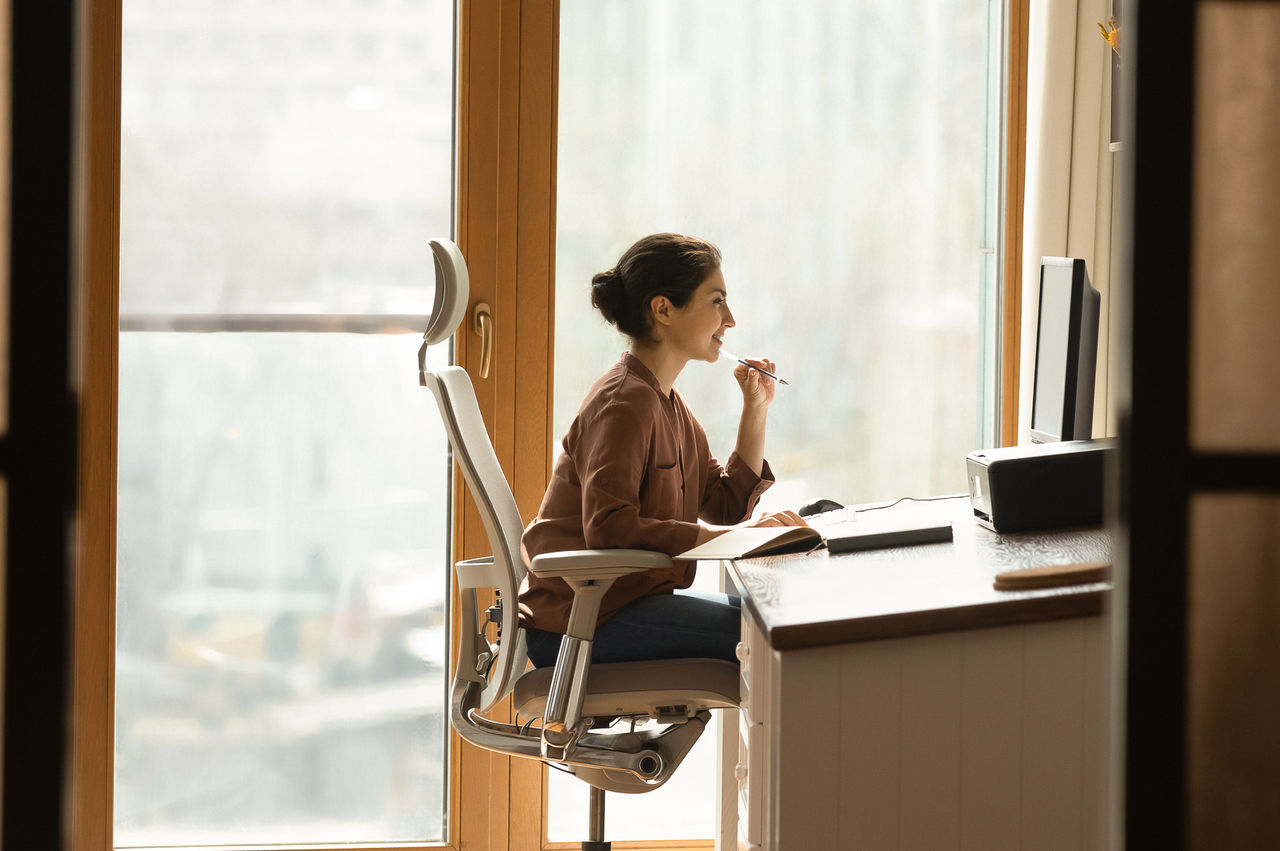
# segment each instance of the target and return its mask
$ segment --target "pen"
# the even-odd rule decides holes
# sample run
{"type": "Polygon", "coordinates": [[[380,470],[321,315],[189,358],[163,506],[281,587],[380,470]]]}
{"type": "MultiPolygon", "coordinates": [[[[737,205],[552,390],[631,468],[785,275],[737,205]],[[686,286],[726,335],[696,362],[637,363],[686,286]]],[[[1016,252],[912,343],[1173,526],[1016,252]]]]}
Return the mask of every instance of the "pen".
{"type": "Polygon", "coordinates": [[[732,354],[721,348],[719,353],[722,355],[748,367],[784,385],[789,385],[789,382],[768,371],[758,367],[737,356],[732,354]]]}

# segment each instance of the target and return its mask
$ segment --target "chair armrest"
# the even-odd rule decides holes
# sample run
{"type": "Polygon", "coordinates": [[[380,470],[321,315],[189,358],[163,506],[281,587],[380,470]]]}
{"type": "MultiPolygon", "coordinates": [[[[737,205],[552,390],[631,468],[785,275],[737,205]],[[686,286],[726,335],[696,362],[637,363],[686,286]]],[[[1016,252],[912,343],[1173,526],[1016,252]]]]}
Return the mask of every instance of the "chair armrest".
{"type": "Polygon", "coordinates": [[[593,635],[598,611],[604,594],[616,579],[622,576],[645,570],[670,567],[672,562],[669,556],[656,551],[629,549],[598,549],[546,553],[532,558],[530,572],[540,577],[560,577],[575,591],[567,634],[575,638],[590,640],[593,635]]]}
{"type": "Polygon", "coordinates": [[[672,560],[666,554],[654,551],[631,549],[595,549],[546,553],[533,558],[529,568],[531,572],[540,577],[559,577],[567,579],[587,580],[613,578],[640,571],[672,567],[672,560]]]}

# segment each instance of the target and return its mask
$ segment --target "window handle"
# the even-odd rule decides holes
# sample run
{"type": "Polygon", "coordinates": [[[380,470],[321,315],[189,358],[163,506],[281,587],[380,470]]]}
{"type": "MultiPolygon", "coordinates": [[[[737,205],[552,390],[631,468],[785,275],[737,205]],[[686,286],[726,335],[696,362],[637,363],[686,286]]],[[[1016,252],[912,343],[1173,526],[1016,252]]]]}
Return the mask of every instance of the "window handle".
{"type": "Polygon", "coordinates": [[[481,338],[481,359],[479,375],[480,379],[487,379],[491,369],[493,345],[493,322],[490,306],[484,302],[478,302],[473,309],[473,329],[481,338]]]}

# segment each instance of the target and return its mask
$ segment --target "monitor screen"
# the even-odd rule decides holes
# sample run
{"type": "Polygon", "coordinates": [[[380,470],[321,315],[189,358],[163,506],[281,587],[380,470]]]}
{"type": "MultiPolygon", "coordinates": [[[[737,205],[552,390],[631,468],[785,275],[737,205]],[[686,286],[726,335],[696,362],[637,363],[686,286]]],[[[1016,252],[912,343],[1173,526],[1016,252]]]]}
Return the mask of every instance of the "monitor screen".
{"type": "Polygon", "coordinates": [[[1038,309],[1031,428],[1031,442],[1040,443],[1062,440],[1085,439],[1091,437],[1098,320],[1100,304],[1099,294],[1089,284],[1084,259],[1042,257],[1039,305],[1038,309]]]}

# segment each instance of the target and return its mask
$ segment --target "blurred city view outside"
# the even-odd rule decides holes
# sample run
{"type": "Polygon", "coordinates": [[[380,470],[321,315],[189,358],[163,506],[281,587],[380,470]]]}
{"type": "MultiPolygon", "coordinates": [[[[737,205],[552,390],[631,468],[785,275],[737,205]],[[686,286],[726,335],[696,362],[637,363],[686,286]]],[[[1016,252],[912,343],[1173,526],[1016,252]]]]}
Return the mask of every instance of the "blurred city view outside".
{"type": "MultiPolygon", "coordinates": [[[[117,847],[437,841],[446,833],[449,459],[434,404],[417,382],[418,317],[431,309],[434,271],[427,238],[452,233],[455,7],[442,0],[124,0],[123,45],[115,834],[117,847]]],[[[436,347],[433,363],[448,363],[448,347],[436,347]]]]}
{"type": "MultiPolygon", "coordinates": [[[[965,491],[964,456],[992,439],[994,372],[989,352],[995,303],[1000,133],[1000,3],[977,0],[815,0],[799,3],[562,0],[559,92],[555,431],[562,435],[589,385],[616,360],[626,343],[589,305],[590,275],[610,267],[636,238],[667,229],[701,236],[720,246],[736,328],[728,332],[724,346],[735,354],[771,356],[792,386],[780,388],[770,414],[768,456],[779,483],[766,495],[768,505],[786,505],[814,494],[847,503],[965,491]]],[[[741,400],[728,363],[689,365],[677,385],[702,421],[720,458],[732,449],[741,400]]]]}
{"type": "MultiPolygon", "coordinates": [[[[558,136],[555,434],[563,435],[589,385],[614,363],[627,344],[590,306],[590,276],[611,266],[639,236],[658,231],[690,232],[718,244],[737,326],[726,334],[725,348],[741,356],[770,356],[792,386],[779,388],[770,414],[767,454],[778,483],[763,498],[762,507],[781,509],[820,496],[847,504],[965,492],[964,456],[996,439],[997,358],[1003,0],[648,0],[561,0],[558,136]]],[[[714,735],[708,730],[670,786],[640,798],[611,796],[610,839],[707,837],[715,831],[714,735]]],[[[713,451],[723,462],[733,447],[742,400],[728,360],[689,364],[676,384],[706,428],[713,451]]],[[[586,820],[584,786],[552,773],[551,839],[577,839],[586,820]]],[[[702,576],[698,586],[715,588],[716,578],[702,576]]]]}

